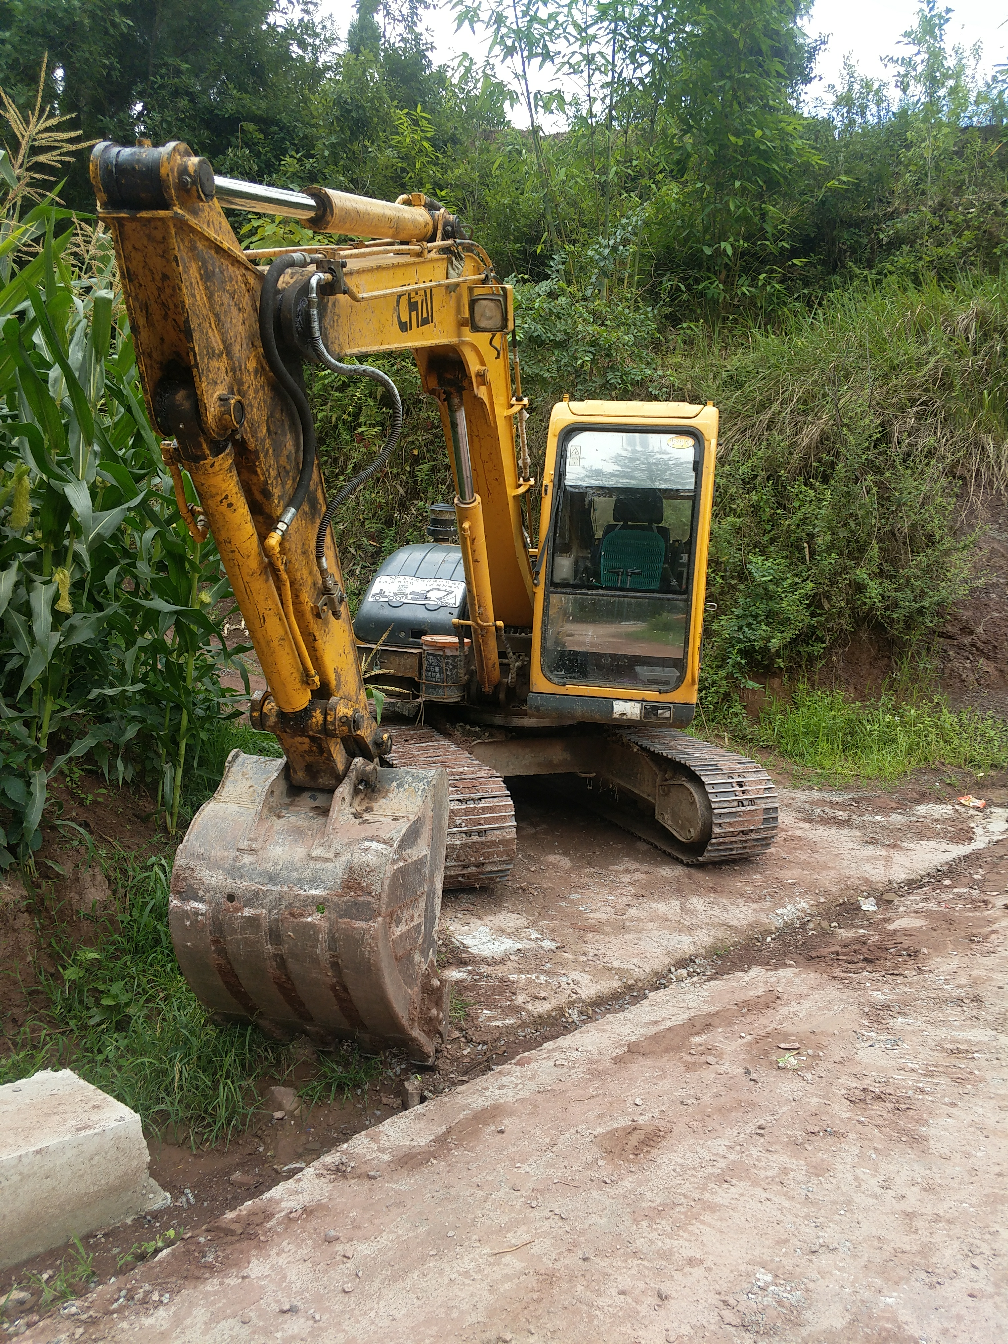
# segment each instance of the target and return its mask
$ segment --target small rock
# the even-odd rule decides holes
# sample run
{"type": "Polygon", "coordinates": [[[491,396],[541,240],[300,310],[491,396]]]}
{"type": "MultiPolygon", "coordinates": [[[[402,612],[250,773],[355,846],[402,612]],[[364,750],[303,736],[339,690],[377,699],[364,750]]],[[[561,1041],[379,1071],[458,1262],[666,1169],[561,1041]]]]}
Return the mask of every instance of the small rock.
{"type": "Polygon", "coordinates": [[[286,1118],[286,1112],[282,1109],[273,1112],[272,1117],[273,1121],[280,1121],[286,1118]]]}
{"type": "Polygon", "coordinates": [[[497,1133],[502,1134],[505,1132],[505,1127],[506,1126],[502,1125],[497,1127],[497,1133]]]}
{"type": "Polygon", "coordinates": [[[665,1301],[669,1299],[669,1294],[664,1288],[660,1287],[657,1290],[657,1295],[660,1301],[665,1301]]]}
{"type": "Polygon", "coordinates": [[[380,1097],[381,1104],[387,1107],[392,1108],[399,1104],[398,1100],[393,1096],[384,1092],[380,1097]]]}
{"type": "Polygon", "coordinates": [[[708,1056],[705,1061],[707,1065],[712,1066],[716,1065],[717,1061],[713,1056],[708,1056]]]}
{"type": "Polygon", "coordinates": [[[368,1179],[372,1180],[376,1180],[379,1178],[380,1172],[376,1170],[372,1170],[367,1173],[368,1179]]]}
{"type": "Polygon", "coordinates": [[[634,1098],[634,1105],[638,1107],[643,1106],[643,1100],[640,1098],[634,1098]]]}
{"type": "Polygon", "coordinates": [[[264,1099],[276,1119],[276,1112],[281,1112],[280,1118],[293,1112],[299,1105],[297,1094],[293,1087],[273,1086],[267,1090],[264,1099]]]}
{"type": "Polygon", "coordinates": [[[327,1229],[324,1234],[324,1238],[325,1242],[330,1243],[336,1242],[340,1240],[340,1234],[334,1229],[327,1229]]]}
{"type": "Polygon", "coordinates": [[[408,1109],[421,1104],[421,1089],[419,1077],[412,1077],[404,1080],[401,1089],[403,1109],[408,1109]]]}
{"type": "Polygon", "coordinates": [[[241,1315],[240,1320],[242,1324],[250,1324],[252,1318],[248,1313],[241,1315]]]}
{"type": "Polygon", "coordinates": [[[280,1306],[278,1310],[282,1314],[296,1314],[299,1310],[299,1304],[292,1302],[286,1305],[280,1306]]]}
{"type": "Polygon", "coordinates": [[[13,1289],[4,1299],[0,1299],[0,1315],[18,1316],[30,1308],[34,1301],[33,1295],[25,1290],[13,1289]]]}
{"type": "Polygon", "coordinates": [[[346,1247],[342,1253],[344,1258],[349,1260],[353,1258],[354,1254],[354,1249],[351,1247],[346,1247]]]}
{"type": "Polygon", "coordinates": [[[346,1282],[343,1286],[343,1291],[346,1293],[350,1293],[354,1291],[355,1284],[352,1282],[346,1282]]]}

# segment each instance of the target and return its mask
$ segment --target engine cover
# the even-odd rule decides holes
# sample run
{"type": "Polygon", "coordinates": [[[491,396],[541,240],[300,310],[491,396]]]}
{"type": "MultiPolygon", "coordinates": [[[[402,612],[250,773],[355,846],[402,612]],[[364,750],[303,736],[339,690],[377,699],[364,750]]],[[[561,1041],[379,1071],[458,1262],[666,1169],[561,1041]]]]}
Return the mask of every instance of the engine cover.
{"type": "Polygon", "coordinates": [[[458,546],[420,543],[400,548],[383,562],[372,581],[359,608],[354,624],[355,636],[364,643],[375,644],[392,628],[385,642],[388,647],[420,649],[423,636],[431,634],[456,635],[452,619],[464,619],[466,612],[466,587],[461,551],[458,546]]]}

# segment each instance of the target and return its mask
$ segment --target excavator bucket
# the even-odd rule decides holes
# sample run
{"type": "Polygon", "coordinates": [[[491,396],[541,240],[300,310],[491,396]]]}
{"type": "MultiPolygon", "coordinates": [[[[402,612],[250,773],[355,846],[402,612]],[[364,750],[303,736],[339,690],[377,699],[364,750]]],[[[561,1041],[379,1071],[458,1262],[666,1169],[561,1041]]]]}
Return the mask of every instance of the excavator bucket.
{"type": "Polygon", "coordinates": [[[339,1039],[355,1039],[366,1049],[400,1047],[416,1060],[430,1061],[445,1024],[447,984],[439,979],[435,963],[435,942],[444,870],[448,816],[448,784],[445,770],[384,769],[357,758],[336,792],[295,788],[288,782],[285,761],[233,752],[216,793],[197,813],[177,853],[170,886],[170,928],[179,965],[201,1002],[221,1020],[252,1020],[272,1034],[287,1037],[302,1033],[324,1047],[339,1039]]]}

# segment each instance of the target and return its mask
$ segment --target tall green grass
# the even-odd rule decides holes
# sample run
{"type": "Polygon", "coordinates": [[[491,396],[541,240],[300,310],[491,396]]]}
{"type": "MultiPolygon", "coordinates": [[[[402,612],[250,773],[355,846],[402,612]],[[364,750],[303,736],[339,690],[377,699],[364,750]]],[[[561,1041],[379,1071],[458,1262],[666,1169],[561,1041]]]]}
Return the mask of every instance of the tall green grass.
{"type": "Polygon", "coordinates": [[[904,777],[919,766],[935,766],[983,773],[1008,767],[1008,723],[998,717],[971,709],[953,710],[939,698],[922,698],[901,703],[886,693],[878,700],[865,703],[849,700],[841,692],[797,686],[790,701],[770,699],[754,723],[736,715],[731,725],[734,736],[746,745],[770,749],[821,777],[838,782],[857,779],[890,782],[904,777]]]}
{"type": "MultiPolygon", "coordinates": [[[[93,946],[80,946],[59,930],[50,945],[57,969],[39,976],[44,999],[16,1040],[4,1042],[6,1053],[0,1052],[0,1085],[49,1067],[68,1067],[139,1113],[152,1128],[208,1144],[223,1142],[248,1125],[259,1105],[259,1081],[287,1078],[295,1065],[295,1053],[251,1024],[216,1026],[181,974],[167,928],[171,855],[162,852],[144,860],[120,850],[103,859],[115,907],[99,922],[93,946]]],[[[275,737],[223,719],[206,732],[185,793],[193,810],[215,791],[229,753],[236,748],[262,756],[282,754],[275,737]]],[[[380,1061],[364,1058],[349,1044],[331,1058],[321,1057],[303,1089],[310,1102],[329,1101],[371,1081],[381,1069],[380,1061]]]]}
{"type": "Polygon", "coordinates": [[[246,1126],[259,1103],[254,1081],[266,1073],[282,1076],[290,1066],[284,1049],[253,1027],[215,1026],[185,981],[175,959],[168,928],[169,859],[159,855],[142,863],[122,859],[108,873],[118,890],[118,915],[100,927],[97,947],[80,947],[59,936],[53,947],[58,969],[41,977],[47,1002],[33,1030],[27,1027],[21,1045],[0,1062],[0,1083],[29,1075],[40,1067],[68,1067],[133,1109],[156,1128],[190,1132],[195,1140],[214,1143],[246,1126]]]}

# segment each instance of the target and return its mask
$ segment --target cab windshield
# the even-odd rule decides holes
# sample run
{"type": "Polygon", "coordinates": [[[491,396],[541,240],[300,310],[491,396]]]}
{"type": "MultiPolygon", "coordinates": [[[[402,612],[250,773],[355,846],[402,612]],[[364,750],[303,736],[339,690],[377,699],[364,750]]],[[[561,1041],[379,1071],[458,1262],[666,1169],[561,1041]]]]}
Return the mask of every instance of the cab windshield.
{"type": "Polygon", "coordinates": [[[578,682],[601,686],[629,686],[653,690],[671,690],[682,680],[685,658],[702,440],[687,429],[583,428],[570,432],[561,447],[562,464],[554,505],[541,663],[546,677],[560,684],[578,682]]]}

